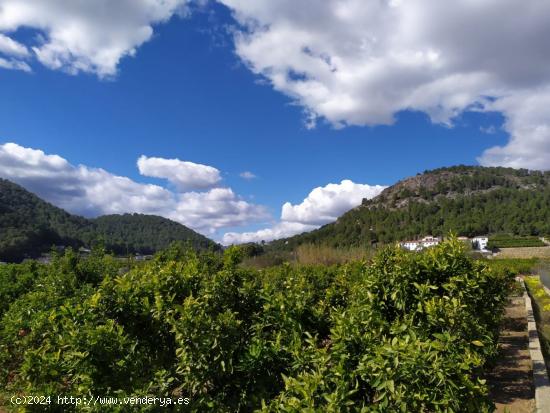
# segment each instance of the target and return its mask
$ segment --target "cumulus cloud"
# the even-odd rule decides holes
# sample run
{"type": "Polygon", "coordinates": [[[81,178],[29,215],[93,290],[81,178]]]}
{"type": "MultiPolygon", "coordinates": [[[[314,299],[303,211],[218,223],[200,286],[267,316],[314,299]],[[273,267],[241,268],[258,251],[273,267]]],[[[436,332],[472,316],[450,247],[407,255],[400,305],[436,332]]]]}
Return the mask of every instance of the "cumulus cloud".
{"type": "MultiPolygon", "coordinates": [[[[550,38],[550,3],[546,0],[458,0],[451,2],[436,0],[299,0],[216,0],[231,9],[239,25],[234,31],[235,50],[248,67],[304,108],[308,127],[313,127],[318,119],[323,119],[335,126],[391,124],[399,111],[415,110],[427,113],[434,122],[451,125],[454,117],[468,110],[486,111],[499,110],[504,114],[510,139],[506,145],[489,149],[480,158],[480,163],[550,169],[550,147],[546,130],[550,124],[550,113],[536,115],[537,124],[526,128],[528,117],[521,108],[544,100],[550,86],[550,45],[546,39],[550,38]]],[[[30,71],[30,54],[50,68],[64,70],[70,73],[87,72],[103,77],[113,76],[121,59],[135,54],[139,46],[151,39],[154,26],[186,11],[195,0],[2,0],[0,11],[0,67],[30,71]],[[16,41],[13,34],[20,28],[34,29],[40,34],[25,44],[16,41]]]]}
{"type": "MultiPolygon", "coordinates": [[[[26,46],[14,40],[0,32],[0,68],[15,70],[21,70],[29,73],[31,70],[30,66],[24,61],[30,54],[26,46]]],[[[1,14],[1,7],[0,12],[1,14]]]]}
{"type": "Polygon", "coordinates": [[[517,168],[542,169],[550,169],[550,113],[548,109],[550,105],[550,87],[534,92],[524,92],[511,95],[494,102],[492,108],[505,114],[506,118],[504,128],[511,136],[510,141],[504,146],[498,146],[486,150],[478,160],[482,165],[491,166],[505,165],[517,168]]]}
{"type": "Polygon", "coordinates": [[[13,56],[21,57],[25,57],[29,56],[29,52],[27,48],[23,45],[4,35],[0,33],[0,53],[13,56]]]}
{"type": "Polygon", "coordinates": [[[386,187],[378,185],[374,186],[354,183],[350,180],[344,180],[339,184],[329,184],[324,187],[318,187],[312,190],[302,203],[294,205],[288,202],[283,205],[282,210],[281,219],[285,221],[302,223],[312,225],[322,225],[335,220],[345,212],[360,204],[364,198],[370,199],[379,194],[386,187]]]}
{"type": "Polygon", "coordinates": [[[100,168],[90,168],[82,165],[74,166],[58,155],[49,155],[40,150],[23,147],[13,143],[0,144],[0,176],[13,181],[17,183],[50,202],[71,212],[87,216],[127,212],[136,212],[151,213],[157,210],[159,205],[170,203],[172,199],[172,194],[161,186],[140,184],[125,177],[113,175],[100,168]]]}
{"type": "Polygon", "coordinates": [[[39,30],[38,42],[29,46],[38,60],[43,64],[53,69],[61,69],[70,73],[85,72],[94,73],[102,77],[116,75],[117,65],[123,57],[134,55],[137,48],[152,37],[154,25],[168,20],[175,14],[184,11],[187,0],[51,0],[3,0],[0,9],[0,33],[4,35],[0,42],[0,52],[6,44],[13,52],[25,55],[26,45],[17,45],[15,41],[7,36],[23,27],[39,30]]]}
{"type": "Polygon", "coordinates": [[[229,188],[215,188],[209,191],[200,193],[194,192],[180,194],[175,211],[170,215],[175,219],[188,224],[204,232],[211,232],[219,228],[240,226],[248,224],[252,222],[264,221],[270,217],[265,207],[249,203],[241,199],[229,188]]]}
{"type": "Polygon", "coordinates": [[[451,2],[436,0],[326,0],[278,1],[218,0],[232,10],[241,28],[235,35],[236,52],[253,72],[267,79],[275,89],[289,96],[305,109],[309,126],[320,117],[337,126],[391,124],[396,113],[403,110],[416,110],[426,112],[434,122],[452,125],[453,118],[467,110],[499,110],[505,115],[511,138],[506,146],[489,149],[480,159],[482,163],[550,169],[550,147],[547,130],[550,123],[550,113],[537,106],[535,115],[527,114],[522,108],[546,101],[550,79],[550,46],[546,39],[550,38],[550,2],[543,0],[520,2],[516,0],[459,0],[451,2]],[[538,122],[529,126],[526,121],[538,122]]]}
{"type": "Polygon", "coordinates": [[[93,168],[82,165],[75,166],[60,156],[46,154],[42,151],[23,147],[14,143],[0,144],[0,177],[14,181],[53,204],[71,212],[91,217],[99,215],[132,212],[160,215],[172,219],[203,233],[213,234],[220,228],[237,226],[267,219],[268,215],[264,207],[244,201],[229,188],[215,188],[205,192],[172,192],[161,186],[136,182],[126,177],[114,175],[100,168],[93,168]]]}
{"type": "Polygon", "coordinates": [[[31,72],[32,70],[30,66],[25,62],[17,59],[7,59],[0,57],[0,68],[8,69],[13,70],[19,70],[27,72],[31,72]]]}
{"type": "Polygon", "coordinates": [[[175,159],[169,159],[154,157],[149,157],[142,155],[137,162],[138,169],[142,175],[146,176],[166,179],[175,185],[179,190],[186,190],[205,189],[213,187],[221,181],[220,171],[211,166],[175,159]]]}
{"type": "Polygon", "coordinates": [[[257,176],[253,173],[249,171],[245,171],[241,173],[240,172],[239,176],[244,179],[249,180],[251,180],[257,178],[257,176]]]}
{"type": "Polygon", "coordinates": [[[318,226],[311,225],[307,225],[295,222],[290,222],[282,221],[274,224],[272,227],[263,229],[256,231],[239,233],[237,232],[228,232],[224,234],[222,241],[223,245],[232,245],[253,242],[271,241],[271,240],[283,238],[316,229],[318,226]]]}
{"type": "Polygon", "coordinates": [[[312,230],[335,220],[345,212],[361,204],[364,198],[369,199],[374,198],[387,187],[379,185],[374,186],[355,183],[350,180],[344,180],[339,184],[329,184],[323,187],[314,188],[300,204],[294,205],[288,202],[283,205],[281,215],[281,221],[268,228],[253,232],[238,233],[234,232],[226,233],[223,238],[224,244],[235,244],[249,242],[269,241],[274,239],[286,237],[312,230]]]}

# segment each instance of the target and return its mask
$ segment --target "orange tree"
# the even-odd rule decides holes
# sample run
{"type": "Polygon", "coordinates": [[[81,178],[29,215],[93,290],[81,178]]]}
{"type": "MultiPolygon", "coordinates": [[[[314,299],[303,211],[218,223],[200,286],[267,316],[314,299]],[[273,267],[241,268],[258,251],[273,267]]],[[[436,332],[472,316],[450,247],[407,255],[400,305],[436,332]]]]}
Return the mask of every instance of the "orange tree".
{"type": "MultiPolygon", "coordinates": [[[[112,261],[100,257],[88,264],[61,257],[26,293],[15,298],[4,313],[0,330],[0,356],[4,366],[2,378],[6,394],[83,395],[188,397],[191,404],[173,410],[225,412],[296,412],[301,411],[348,412],[484,412],[492,408],[482,376],[485,364],[496,352],[497,329],[512,279],[510,275],[467,258],[460,243],[454,239],[421,253],[409,253],[396,248],[385,249],[371,261],[334,266],[279,266],[260,271],[239,267],[242,250],[230,247],[223,257],[210,253],[196,253],[173,250],[160,254],[151,262],[120,275],[112,261]]],[[[52,406],[50,411],[129,411],[126,406],[52,406]]],[[[159,405],[133,407],[138,411],[158,411],[159,405]]]]}

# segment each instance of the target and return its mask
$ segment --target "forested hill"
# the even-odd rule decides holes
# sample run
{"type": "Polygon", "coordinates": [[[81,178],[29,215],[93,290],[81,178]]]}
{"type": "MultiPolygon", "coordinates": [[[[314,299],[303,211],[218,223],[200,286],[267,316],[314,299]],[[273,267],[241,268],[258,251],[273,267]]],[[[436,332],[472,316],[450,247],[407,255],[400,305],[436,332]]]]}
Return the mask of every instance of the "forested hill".
{"type": "Polygon", "coordinates": [[[324,226],[317,230],[270,243],[273,248],[290,249],[305,243],[324,244],[334,246],[369,245],[376,242],[385,243],[418,237],[426,234],[444,235],[452,231],[458,235],[470,236],[483,234],[506,233],[521,235],[550,235],[550,171],[545,172],[511,168],[470,166],[457,166],[428,171],[406,179],[388,188],[375,198],[363,201],[362,205],[344,214],[335,222],[324,226]]]}
{"type": "Polygon", "coordinates": [[[181,241],[190,242],[196,249],[206,249],[210,248],[219,249],[220,247],[211,240],[181,224],[159,216],[138,214],[126,214],[122,215],[108,215],[99,217],[93,220],[94,236],[98,236],[108,241],[109,247],[117,253],[125,254],[127,248],[132,252],[151,253],[164,249],[173,241],[181,241]]]}
{"type": "Polygon", "coordinates": [[[63,245],[77,248],[82,246],[87,247],[100,240],[104,242],[108,250],[118,253],[139,253],[148,254],[167,247],[172,241],[181,241],[188,242],[196,248],[220,248],[217,244],[207,238],[176,222],[157,216],[136,214],[112,215],[91,219],[73,215],[45,201],[18,185],[0,178],[0,261],[17,261],[27,257],[33,257],[50,249],[52,245],[63,245]]]}

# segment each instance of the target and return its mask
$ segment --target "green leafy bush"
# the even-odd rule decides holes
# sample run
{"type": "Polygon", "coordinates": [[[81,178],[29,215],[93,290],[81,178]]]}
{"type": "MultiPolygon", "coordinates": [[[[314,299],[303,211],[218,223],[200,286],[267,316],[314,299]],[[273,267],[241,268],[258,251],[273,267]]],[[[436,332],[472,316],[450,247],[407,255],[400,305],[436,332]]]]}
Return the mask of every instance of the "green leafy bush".
{"type": "Polygon", "coordinates": [[[540,238],[531,236],[532,237],[521,237],[509,235],[496,235],[489,238],[488,247],[489,249],[500,248],[530,247],[543,247],[546,245],[540,238]]]}
{"type": "MultiPolygon", "coordinates": [[[[269,412],[484,412],[492,408],[482,376],[484,366],[496,351],[497,328],[512,280],[510,275],[467,257],[460,242],[452,240],[417,255],[397,248],[384,249],[370,263],[360,262],[331,266],[280,266],[259,271],[239,266],[243,253],[237,248],[229,248],[223,257],[208,253],[199,254],[173,249],[121,275],[108,258],[97,257],[88,265],[69,255],[58,259],[28,292],[13,297],[0,326],[1,381],[8,394],[30,394],[188,397],[191,402],[185,411],[240,412],[260,411],[269,412]]],[[[106,411],[106,407],[81,407],[75,410],[106,411]]],[[[140,406],[138,411],[157,411],[159,406],[140,406]]]]}
{"type": "Polygon", "coordinates": [[[485,261],[490,266],[494,269],[500,271],[507,271],[514,275],[525,275],[532,274],[538,270],[540,262],[539,258],[498,258],[485,261]]]}
{"type": "Polygon", "coordinates": [[[541,339],[542,349],[546,359],[550,358],[550,295],[546,292],[542,283],[538,276],[530,276],[524,278],[525,283],[528,292],[531,298],[534,312],[537,322],[537,328],[541,339]]]}

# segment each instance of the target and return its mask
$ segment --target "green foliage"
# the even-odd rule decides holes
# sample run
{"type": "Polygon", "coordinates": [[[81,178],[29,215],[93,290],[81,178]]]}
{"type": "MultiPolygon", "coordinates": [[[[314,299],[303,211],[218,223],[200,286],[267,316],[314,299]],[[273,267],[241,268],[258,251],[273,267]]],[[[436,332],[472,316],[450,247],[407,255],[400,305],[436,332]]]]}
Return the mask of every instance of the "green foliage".
{"type": "Polygon", "coordinates": [[[241,244],[240,247],[241,248],[243,252],[243,256],[246,258],[255,257],[263,254],[265,250],[264,249],[263,245],[257,243],[251,242],[249,243],[241,244]]]}
{"type": "Polygon", "coordinates": [[[219,250],[219,246],[207,238],[176,222],[157,216],[138,214],[125,214],[121,215],[107,215],[92,220],[94,232],[85,239],[86,245],[92,245],[94,238],[104,239],[107,249],[119,254],[135,253],[150,254],[165,249],[174,241],[180,241],[195,249],[212,249],[219,250]]]}
{"type": "Polygon", "coordinates": [[[493,236],[489,238],[488,249],[501,248],[528,247],[543,247],[547,244],[541,241],[539,237],[522,237],[514,236],[506,234],[501,234],[493,236]]]}
{"type": "Polygon", "coordinates": [[[52,244],[77,247],[83,244],[78,241],[78,234],[88,232],[89,223],[86,219],[72,215],[43,201],[36,196],[17,185],[6,180],[0,179],[0,260],[9,261],[18,261],[29,255],[36,255],[40,252],[49,250],[52,244]]]}
{"type": "Polygon", "coordinates": [[[546,291],[538,276],[531,276],[523,278],[528,292],[532,300],[532,304],[537,323],[537,328],[541,343],[542,350],[546,359],[550,356],[550,297],[546,291]]]}
{"type": "Polygon", "coordinates": [[[0,178],[0,261],[16,262],[28,257],[36,257],[45,252],[49,251],[52,245],[61,245],[76,248],[86,246],[90,247],[99,242],[104,244],[108,250],[118,254],[126,254],[133,253],[150,254],[166,248],[174,241],[184,241],[198,249],[219,249],[219,246],[207,238],[180,224],[161,217],[138,214],[110,215],[90,220],[82,217],[72,215],[44,201],[17,185],[0,178]]]}
{"type": "Polygon", "coordinates": [[[502,259],[498,259],[488,260],[487,263],[492,268],[496,270],[502,271],[506,271],[510,272],[513,276],[531,274],[538,269],[539,259],[535,258],[521,259],[523,258],[510,258],[502,259]]]}
{"type": "Polygon", "coordinates": [[[246,268],[251,268],[260,269],[272,267],[281,265],[285,263],[292,262],[296,261],[296,254],[292,252],[288,251],[276,250],[270,250],[254,256],[244,258],[242,264],[246,268]]]}
{"type": "MultiPolygon", "coordinates": [[[[55,357],[35,363],[40,357],[40,345],[45,343],[44,338],[47,334],[57,335],[62,325],[52,324],[64,314],[74,314],[75,309],[91,294],[104,277],[113,277],[120,272],[121,263],[106,254],[101,250],[94,250],[89,258],[83,260],[69,248],[63,256],[55,255],[51,265],[42,265],[32,262],[17,265],[13,264],[0,267],[0,275],[3,281],[1,295],[3,305],[0,314],[2,325],[0,329],[0,374],[4,387],[13,380],[23,380],[30,375],[34,375],[34,388],[43,395],[52,394],[53,387],[48,388],[40,382],[54,376],[58,368],[55,357]]],[[[72,319],[68,318],[63,322],[70,323],[72,319]]]]}
{"type": "MultiPolygon", "coordinates": [[[[39,272],[31,286],[23,276],[14,278],[13,285],[4,292],[9,304],[0,323],[0,382],[7,393],[33,394],[139,396],[145,395],[190,397],[186,412],[298,412],[354,412],[485,412],[492,408],[482,376],[484,364],[495,354],[497,329],[511,282],[510,275],[468,258],[459,242],[452,240],[418,255],[395,248],[383,249],[370,264],[360,262],[331,266],[279,266],[260,271],[245,269],[238,265],[244,254],[242,248],[230,248],[222,257],[209,253],[184,252],[176,248],[121,275],[111,259],[97,252],[88,263],[69,252],[47,267],[11,266],[5,271],[39,272]]],[[[156,411],[158,406],[139,406],[140,411],[156,411]]],[[[86,411],[105,411],[105,407],[87,407],[86,411]]]]}
{"type": "Polygon", "coordinates": [[[10,264],[8,265],[0,265],[0,316],[8,309],[10,303],[14,301],[22,295],[32,289],[40,273],[44,271],[44,267],[33,261],[32,261],[19,265],[10,264]]]}

